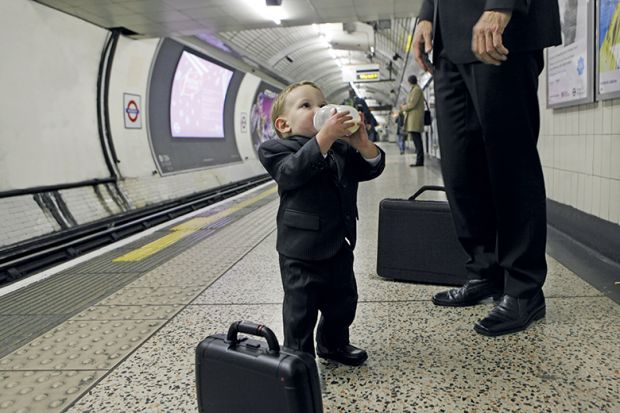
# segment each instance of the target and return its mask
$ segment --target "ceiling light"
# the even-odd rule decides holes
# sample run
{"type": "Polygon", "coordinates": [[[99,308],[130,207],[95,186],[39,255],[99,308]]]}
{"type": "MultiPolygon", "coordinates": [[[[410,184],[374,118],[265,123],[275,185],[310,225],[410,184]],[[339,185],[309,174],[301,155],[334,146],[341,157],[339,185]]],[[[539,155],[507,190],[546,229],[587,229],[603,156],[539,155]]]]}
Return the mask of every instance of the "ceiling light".
{"type": "Polygon", "coordinates": [[[280,5],[268,5],[270,1],[267,1],[267,4],[254,0],[244,0],[244,2],[248,7],[261,16],[265,19],[273,21],[279,25],[284,17],[283,11],[282,7],[276,7],[280,5]]]}

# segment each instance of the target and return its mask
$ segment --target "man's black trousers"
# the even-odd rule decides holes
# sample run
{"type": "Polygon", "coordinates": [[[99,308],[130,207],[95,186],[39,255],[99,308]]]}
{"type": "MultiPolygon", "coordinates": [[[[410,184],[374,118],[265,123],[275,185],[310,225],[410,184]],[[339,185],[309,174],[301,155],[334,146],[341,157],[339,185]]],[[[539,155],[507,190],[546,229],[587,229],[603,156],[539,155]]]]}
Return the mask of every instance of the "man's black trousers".
{"type": "Polygon", "coordinates": [[[316,341],[322,347],[332,350],[349,343],[349,328],[355,317],[358,297],[356,283],[353,270],[353,252],[348,244],[343,241],[343,246],[336,255],[328,259],[316,261],[300,260],[284,256],[280,254],[279,258],[284,295],[283,308],[284,336],[284,346],[314,354],[314,346],[313,333],[320,310],[321,316],[317,330],[316,341]]]}
{"type": "Polygon", "coordinates": [[[510,55],[499,67],[481,63],[453,64],[444,53],[438,53],[434,78],[442,172],[459,239],[470,257],[467,267],[472,278],[492,278],[503,284],[505,293],[517,297],[528,297],[543,285],[547,270],[545,256],[546,234],[546,199],[543,173],[536,146],[539,132],[538,77],[544,64],[542,51],[510,55]]]}

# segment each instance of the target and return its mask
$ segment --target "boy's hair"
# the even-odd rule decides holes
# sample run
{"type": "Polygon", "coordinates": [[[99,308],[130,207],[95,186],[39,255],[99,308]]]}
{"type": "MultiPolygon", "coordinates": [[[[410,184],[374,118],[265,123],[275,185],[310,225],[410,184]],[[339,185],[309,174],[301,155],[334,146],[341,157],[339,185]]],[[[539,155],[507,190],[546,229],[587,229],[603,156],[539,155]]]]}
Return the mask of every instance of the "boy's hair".
{"type": "Polygon", "coordinates": [[[417,77],[414,75],[410,75],[412,76],[409,76],[408,80],[410,84],[415,85],[413,84],[417,84],[417,77]]]}
{"type": "Polygon", "coordinates": [[[320,91],[322,91],[317,84],[311,81],[305,80],[291,84],[279,93],[274,102],[271,109],[271,121],[274,129],[279,137],[283,139],[283,137],[276,127],[275,124],[276,119],[284,113],[285,109],[285,101],[288,95],[296,88],[301,86],[308,85],[313,87],[320,91]]]}

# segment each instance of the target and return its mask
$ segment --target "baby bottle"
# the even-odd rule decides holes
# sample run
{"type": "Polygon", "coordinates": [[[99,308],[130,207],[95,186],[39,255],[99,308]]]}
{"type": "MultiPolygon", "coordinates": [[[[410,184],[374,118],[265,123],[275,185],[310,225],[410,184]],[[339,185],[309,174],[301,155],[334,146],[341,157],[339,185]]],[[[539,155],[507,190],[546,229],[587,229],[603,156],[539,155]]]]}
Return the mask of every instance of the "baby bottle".
{"type": "Polygon", "coordinates": [[[337,112],[349,112],[353,119],[348,122],[354,122],[348,129],[350,133],[354,133],[359,128],[360,118],[358,111],[354,108],[350,106],[346,105],[339,105],[329,104],[324,106],[314,115],[313,122],[314,126],[317,131],[320,130],[328,118],[331,116],[333,109],[336,109],[337,112]]]}

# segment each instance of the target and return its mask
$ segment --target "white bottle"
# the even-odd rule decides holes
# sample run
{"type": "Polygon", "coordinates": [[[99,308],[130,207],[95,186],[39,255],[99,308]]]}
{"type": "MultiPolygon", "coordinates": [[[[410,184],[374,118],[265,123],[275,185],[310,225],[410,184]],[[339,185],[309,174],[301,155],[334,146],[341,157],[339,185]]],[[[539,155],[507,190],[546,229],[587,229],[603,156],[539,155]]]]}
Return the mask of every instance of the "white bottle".
{"type": "Polygon", "coordinates": [[[322,127],[327,120],[332,114],[334,108],[338,112],[349,112],[353,119],[348,122],[353,122],[352,126],[348,128],[349,132],[352,133],[356,132],[359,127],[360,121],[361,120],[358,111],[354,108],[350,106],[346,105],[339,105],[329,104],[324,106],[314,115],[313,122],[315,128],[318,132],[322,127]]]}

